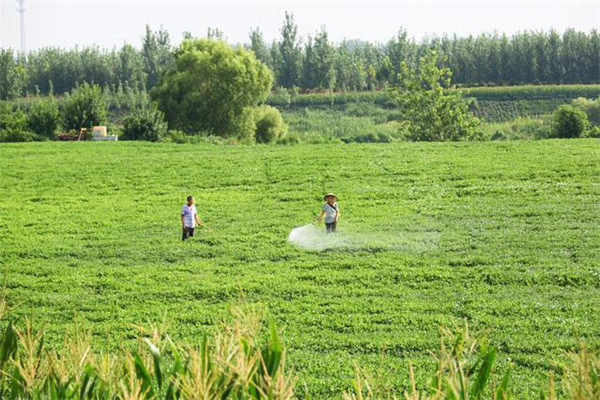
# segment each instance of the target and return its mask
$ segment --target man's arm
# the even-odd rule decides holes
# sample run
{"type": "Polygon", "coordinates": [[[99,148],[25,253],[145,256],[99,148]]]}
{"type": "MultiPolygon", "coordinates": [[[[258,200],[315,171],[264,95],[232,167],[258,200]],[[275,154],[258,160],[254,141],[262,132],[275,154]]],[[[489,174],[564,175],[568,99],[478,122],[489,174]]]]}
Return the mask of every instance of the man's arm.
{"type": "Polygon", "coordinates": [[[339,206],[336,211],[335,223],[336,221],[337,223],[339,218],[340,214],[339,206]]]}
{"type": "Polygon", "coordinates": [[[194,215],[195,219],[197,224],[201,226],[203,225],[203,223],[199,218],[197,213],[195,214],[194,215]]]}
{"type": "Polygon", "coordinates": [[[185,227],[184,222],[184,216],[185,215],[181,214],[181,220],[182,228],[183,228],[185,227]]]}
{"type": "Polygon", "coordinates": [[[325,213],[325,211],[323,210],[321,210],[317,218],[316,222],[319,223],[322,221],[323,216],[325,213]]]}

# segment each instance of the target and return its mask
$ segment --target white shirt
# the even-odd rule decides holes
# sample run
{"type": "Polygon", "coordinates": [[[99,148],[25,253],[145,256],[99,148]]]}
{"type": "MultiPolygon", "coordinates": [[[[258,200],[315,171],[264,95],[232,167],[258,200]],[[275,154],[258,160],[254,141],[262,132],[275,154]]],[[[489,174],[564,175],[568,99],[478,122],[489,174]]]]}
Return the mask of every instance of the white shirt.
{"type": "Polygon", "coordinates": [[[181,214],[184,218],[184,226],[188,228],[194,228],[195,226],[195,219],[194,217],[197,213],[195,205],[189,206],[186,203],[182,208],[181,214]]]}
{"type": "Polygon", "coordinates": [[[322,208],[322,209],[325,213],[325,221],[326,223],[330,223],[335,222],[336,217],[338,212],[338,209],[337,202],[335,202],[332,207],[329,203],[325,203],[322,208]]]}

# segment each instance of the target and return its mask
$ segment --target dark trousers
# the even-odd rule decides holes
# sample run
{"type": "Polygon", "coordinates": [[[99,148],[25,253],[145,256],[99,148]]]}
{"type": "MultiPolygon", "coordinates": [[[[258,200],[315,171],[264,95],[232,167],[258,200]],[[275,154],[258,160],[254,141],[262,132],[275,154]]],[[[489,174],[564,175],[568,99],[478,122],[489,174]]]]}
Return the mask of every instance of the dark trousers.
{"type": "Polygon", "coordinates": [[[334,222],[330,223],[325,223],[327,233],[335,233],[336,231],[337,222],[334,222]]]}
{"type": "Polygon", "coordinates": [[[185,241],[189,237],[193,237],[195,228],[185,227],[184,226],[182,236],[182,240],[185,241]]]}

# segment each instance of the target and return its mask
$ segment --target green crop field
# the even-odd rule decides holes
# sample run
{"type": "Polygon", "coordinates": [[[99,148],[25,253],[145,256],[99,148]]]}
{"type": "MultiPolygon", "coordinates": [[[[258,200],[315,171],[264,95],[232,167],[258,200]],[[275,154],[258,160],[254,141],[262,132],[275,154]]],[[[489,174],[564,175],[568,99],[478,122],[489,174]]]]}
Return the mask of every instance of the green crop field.
{"type": "Polygon", "coordinates": [[[585,341],[592,349],[600,349],[600,212],[600,142],[591,139],[470,143],[420,143],[272,146],[230,146],[133,143],[59,143],[1,144],[0,149],[0,251],[2,270],[7,273],[6,292],[12,315],[33,316],[37,327],[45,326],[49,346],[58,346],[76,317],[84,317],[98,347],[135,346],[136,326],[166,320],[174,339],[195,344],[241,297],[266,309],[266,320],[276,322],[286,346],[288,362],[299,378],[295,392],[302,397],[305,391],[315,398],[338,397],[350,387],[355,361],[397,388],[408,388],[408,359],[414,362],[418,382],[424,382],[435,368],[429,352],[438,348],[438,326],[468,321],[472,330],[484,332],[499,350],[497,372],[512,368],[511,383],[519,398],[539,398],[539,389],[548,383],[548,374],[564,356],[564,352],[585,341]],[[295,247],[286,241],[291,228],[311,222],[319,211],[323,192],[336,191],[342,212],[337,238],[319,238],[325,249],[320,251],[295,247]],[[187,194],[195,195],[200,215],[215,232],[200,229],[192,240],[181,243],[179,212],[187,194]]]}

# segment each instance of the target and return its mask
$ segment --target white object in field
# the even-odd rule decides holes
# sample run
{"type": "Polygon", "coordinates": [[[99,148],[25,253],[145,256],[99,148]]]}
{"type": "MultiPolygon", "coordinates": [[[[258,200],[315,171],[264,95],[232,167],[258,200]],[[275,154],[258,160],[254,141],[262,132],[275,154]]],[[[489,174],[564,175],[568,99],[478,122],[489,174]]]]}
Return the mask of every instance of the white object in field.
{"type": "Polygon", "coordinates": [[[118,136],[114,135],[107,135],[107,131],[106,126],[94,126],[92,129],[92,140],[99,141],[116,141],[118,140],[118,136]]]}
{"type": "Polygon", "coordinates": [[[288,241],[292,244],[310,250],[324,250],[328,246],[326,234],[324,234],[324,230],[319,230],[314,224],[309,224],[292,229],[288,237],[288,241]]]}
{"type": "Polygon", "coordinates": [[[97,141],[116,141],[118,140],[118,136],[116,135],[108,135],[106,136],[96,136],[92,138],[92,140],[97,141]]]}
{"type": "Polygon", "coordinates": [[[93,137],[103,137],[107,136],[107,131],[106,126],[93,126],[92,129],[92,133],[93,137]]]}

